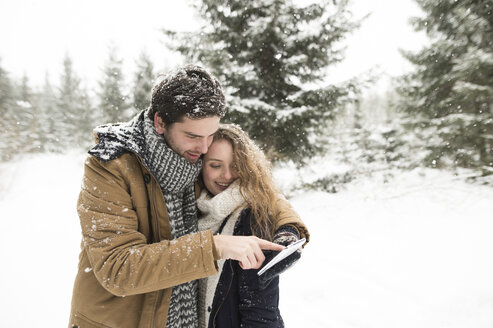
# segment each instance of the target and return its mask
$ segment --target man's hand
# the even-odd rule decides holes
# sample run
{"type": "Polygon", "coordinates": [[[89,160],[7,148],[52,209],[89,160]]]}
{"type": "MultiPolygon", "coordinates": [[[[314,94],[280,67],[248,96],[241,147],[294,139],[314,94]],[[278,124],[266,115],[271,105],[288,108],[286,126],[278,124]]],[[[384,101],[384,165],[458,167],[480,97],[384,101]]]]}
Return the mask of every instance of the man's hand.
{"type": "Polygon", "coordinates": [[[216,235],[214,237],[214,243],[221,259],[233,259],[239,261],[239,264],[242,269],[256,269],[260,268],[265,259],[265,257],[262,250],[269,250],[280,251],[284,249],[284,246],[267,241],[254,236],[238,236],[216,235]]]}

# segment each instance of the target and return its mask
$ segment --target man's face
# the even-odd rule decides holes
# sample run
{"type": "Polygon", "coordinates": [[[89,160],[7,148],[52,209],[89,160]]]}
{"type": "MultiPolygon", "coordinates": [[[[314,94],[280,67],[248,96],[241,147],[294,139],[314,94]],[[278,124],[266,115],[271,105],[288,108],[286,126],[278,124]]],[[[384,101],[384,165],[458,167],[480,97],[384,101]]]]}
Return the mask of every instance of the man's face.
{"type": "Polygon", "coordinates": [[[167,126],[165,126],[161,118],[156,115],[154,119],[156,130],[159,134],[163,134],[164,137],[169,146],[177,153],[190,162],[195,163],[201,155],[206,153],[212,142],[214,133],[216,132],[219,126],[220,116],[215,116],[198,119],[191,119],[185,116],[181,122],[177,122],[167,126]]]}

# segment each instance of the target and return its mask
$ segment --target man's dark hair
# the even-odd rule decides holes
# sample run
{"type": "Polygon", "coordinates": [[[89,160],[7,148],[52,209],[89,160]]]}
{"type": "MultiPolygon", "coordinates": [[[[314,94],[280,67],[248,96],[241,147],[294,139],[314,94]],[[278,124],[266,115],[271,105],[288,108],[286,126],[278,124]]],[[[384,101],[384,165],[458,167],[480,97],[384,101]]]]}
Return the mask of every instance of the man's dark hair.
{"type": "Polygon", "coordinates": [[[149,114],[149,118],[153,121],[156,111],[166,126],[181,121],[185,115],[191,119],[197,119],[215,116],[223,117],[226,113],[225,104],[225,98],[220,84],[216,78],[199,66],[188,65],[174,72],[167,75],[153,88],[149,114]]]}

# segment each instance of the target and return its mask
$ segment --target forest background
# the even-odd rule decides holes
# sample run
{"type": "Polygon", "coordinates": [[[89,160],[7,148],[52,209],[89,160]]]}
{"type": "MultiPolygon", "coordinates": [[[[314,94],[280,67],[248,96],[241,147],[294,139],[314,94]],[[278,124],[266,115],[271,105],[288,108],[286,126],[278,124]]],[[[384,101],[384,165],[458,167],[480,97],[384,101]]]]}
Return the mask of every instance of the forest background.
{"type": "Polygon", "coordinates": [[[249,133],[274,161],[291,162],[297,167],[320,155],[328,152],[345,162],[350,162],[353,169],[342,176],[320,177],[311,187],[332,190],[336,182],[352,180],[357,172],[367,173],[389,166],[408,168],[419,166],[473,169],[475,178],[485,181],[492,172],[493,50],[491,1],[415,1],[422,13],[408,22],[426,39],[419,50],[400,49],[410,65],[408,71],[391,79],[382,79],[383,72],[378,67],[337,81],[337,67],[344,62],[348,39],[372,17],[354,14],[354,4],[348,1],[297,2],[266,0],[249,2],[248,6],[239,1],[200,1],[187,3],[193,16],[186,18],[188,31],[177,31],[168,25],[160,30],[161,42],[166,48],[161,62],[165,65],[158,69],[144,48],[136,59],[132,75],[128,77],[116,43],[110,43],[104,64],[96,81],[83,79],[67,49],[57,83],[53,83],[49,70],[42,85],[34,85],[27,70],[19,79],[0,63],[0,108],[1,160],[8,161],[18,154],[38,152],[59,152],[76,147],[87,148],[92,144],[91,130],[97,125],[108,122],[125,121],[148,106],[150,93],[159,73],[172,69],[181,63],[192,62],[205,66],[221,80],[227,93],[229,112],[225,121],[238,123],[249,133]]]}
{"type": "Polygon", "coordinates": [[[274,178],[311,231],[311,239],[299,264],[282,275],[280,309],[287,327],[491,327],[493,322],[493,264],[491,258],[493,222],[492,127],[493,29],[491,0],[428,0],[280,1],[276,0],[230,1],[127,1],[0,0],[0,204],[2,219],[0,254],[4,264],[0,273],[2,317],[0,323],[4,327],[66,326],[80,245],[80,226],[75,208],[87,150],[93,142],[91,130],[98,124],[127,120],[148,105],[150,90],[158,75],[188,61],[203,65],[221,79],[227,94],[229,113],[224,121],[234,121],[247,130],[274,162],[274,178]]]}

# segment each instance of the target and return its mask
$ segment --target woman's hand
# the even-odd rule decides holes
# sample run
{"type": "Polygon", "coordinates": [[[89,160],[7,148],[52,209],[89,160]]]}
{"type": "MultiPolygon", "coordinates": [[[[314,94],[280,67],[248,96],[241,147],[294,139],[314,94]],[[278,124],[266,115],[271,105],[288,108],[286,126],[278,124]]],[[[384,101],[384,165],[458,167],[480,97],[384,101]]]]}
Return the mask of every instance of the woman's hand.
{"type": "MultiPolygon", "coordinates": [[[[262,289],[267,287],[270,282],[293,265],[300,259],[301,255],[301,247],[298,250],[284,259],[279,262],[275,264],[259,277],[259,284],[262,289]]],[[[274,243],[276,243],[284,246],[288,246],[294,242],[298,241],[299,237],[298,232],[293,228],[289,226],[282,226],[277,232],[274,238],[274,243]]],[[[277,254],[268,254],[268,261],[276,255],[277,254]]]]}

